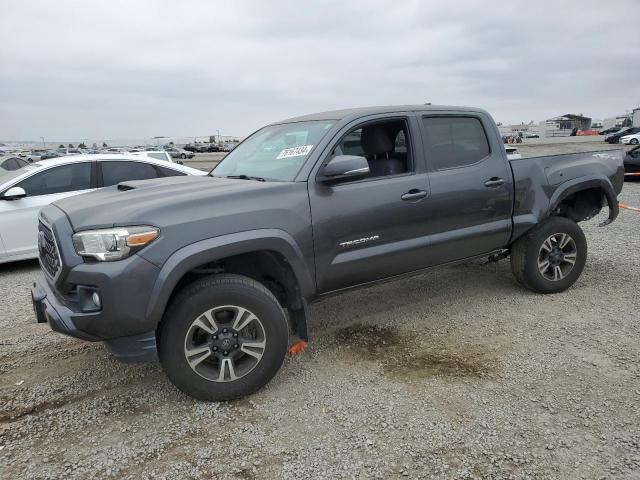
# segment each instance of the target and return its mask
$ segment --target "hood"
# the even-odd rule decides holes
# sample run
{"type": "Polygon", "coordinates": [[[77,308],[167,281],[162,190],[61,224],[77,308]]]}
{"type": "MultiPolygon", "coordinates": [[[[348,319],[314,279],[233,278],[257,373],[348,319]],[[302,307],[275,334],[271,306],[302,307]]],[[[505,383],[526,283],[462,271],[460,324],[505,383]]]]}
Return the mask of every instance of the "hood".
{"type": "Polygon", "coordinates": [[[131,225],[152,225],[160,227],[167,223],[175,224],[188,219],[193,220],[199,217],[210,217],[224,207],[227,214],[236,199],[254,195],[256,191],[282,188],[288,184],[277,182],[261,182],[250,180],[230,179],[206,176],[177,176],[148,180],[128,181],[92,192],[65,198],[53,203],[65,212],[75,231],[131,225]]]}

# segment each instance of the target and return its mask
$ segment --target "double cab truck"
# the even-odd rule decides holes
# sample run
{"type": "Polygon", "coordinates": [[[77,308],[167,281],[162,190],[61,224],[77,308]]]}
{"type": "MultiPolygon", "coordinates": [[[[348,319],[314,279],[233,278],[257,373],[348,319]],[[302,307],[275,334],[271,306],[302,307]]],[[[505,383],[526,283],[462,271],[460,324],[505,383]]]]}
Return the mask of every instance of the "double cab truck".
{"type": "Polygon", "coordinates": [[[587,260],[587,243],[579,222],[591,219],[606,206],[609,214],[602,224],[611,223],[619,213],[617,197],[623,186],[623,155],[621,151],[594,152],[508,160],[497,126],[487,112],[475,108],[421,105],[353,109],[313,114],[274,123],[256,131],[224,158],[206,177],[186,176],[124,182],[98,191],[58,201],[42,209],[39,218],[39,257],[44,276],[31,289],[37,322],[47,322],[53,330],[89,341],[103,341],[117,357],[129,360],[159,359],[171,382],[196,399],[220,401],[249,395],[267,383],[279,371],[291,342],[308,339],[309,304],[330,295],[443,265],[482,258],[497,260],[509,257],[515,279],[525,288],[544,294],[564,291],[577,281],[587,260]]]}

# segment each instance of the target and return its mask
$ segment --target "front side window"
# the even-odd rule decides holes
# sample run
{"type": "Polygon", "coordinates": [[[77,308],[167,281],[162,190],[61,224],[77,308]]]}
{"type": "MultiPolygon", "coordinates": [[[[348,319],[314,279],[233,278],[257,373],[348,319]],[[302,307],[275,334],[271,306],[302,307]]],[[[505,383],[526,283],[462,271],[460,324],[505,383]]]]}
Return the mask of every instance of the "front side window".
{"type": "Polygon", "coordinates": [[[267,180],[292,181],[308,157],[314,146],[318,144],[332,126],[334,121],[319,121],[301,122],[268,126],[256,132],[231,151],[210,174],[217,177],[238,176],[260,177],[267,180]]]}
{"type": "Polygon", "coordinates": [[[369,177],[379,177],[404,174],[411,170],[411,163],[410,152],[407,146],[408,131],[404,120],[391,120],[367,124],[357,128],[348,133],[336,146],[332,152],[332,156],[341,155],[353,155],[366,157],[369,166],[369,177]]]}
{"type": "Polygon", "coordinates": [[[142,180],[157,178],[158,175],[153,165],[141,162],[127,161],[106,161],[101,163],[103,182],[103,186],[111,186],[125,181],[142,180]]]}
{"type": "Polygon", "coordinates": [[[23,188],[28,196],[37,196],[84,190],[91,188],[91,162],[84,162],[54,167],[40,172],[29,177],[16,185],[23,188]]]}
{"type": "Polygon", "coordinates": [[[434,168],[440,170],[470,165],[480,161],[490,154],[488,141],[483,127],[479,119],[474,117],[426,117],[422,119],[426,135],[425,142],[425,148],[434,168]]]}

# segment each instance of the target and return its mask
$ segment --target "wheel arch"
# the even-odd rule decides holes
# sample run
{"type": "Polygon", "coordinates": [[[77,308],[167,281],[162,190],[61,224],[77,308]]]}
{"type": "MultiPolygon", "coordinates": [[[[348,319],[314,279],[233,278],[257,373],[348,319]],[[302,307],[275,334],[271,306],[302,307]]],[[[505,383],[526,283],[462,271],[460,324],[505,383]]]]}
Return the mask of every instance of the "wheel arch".
{"type": "Polygon", "coordinates": [[[238,273],[263,282],[259,275],[268,269],[275,284],[280,284],[284,291],[279,293],[278,286],[266,284],[279,300],[283,298],[287,301],[284,306],[299,313],[303,324],[296,329],[306,337],[307,299],[314,295],[315,286],[302,252],[292,237],[286,232],[276,229],[262,229],[225,235],[200,241],[182,248],[173,253],[162,266],[152,291],[146,313],[147,318],[159,324],[173,295],[193,274],[230,273],[238,273]]]}
{"type": "Polygon", "coordinates": [[[582,177],[562,183],[550,198],[549,216],[554,215],[564,216],[577,222],[587,220],[600,212],[605,200],[609,209],[609,217],[602,225],[613,222],[618,215],[619,211],[617,196],[610,180],[605,177],[582,177]]]}

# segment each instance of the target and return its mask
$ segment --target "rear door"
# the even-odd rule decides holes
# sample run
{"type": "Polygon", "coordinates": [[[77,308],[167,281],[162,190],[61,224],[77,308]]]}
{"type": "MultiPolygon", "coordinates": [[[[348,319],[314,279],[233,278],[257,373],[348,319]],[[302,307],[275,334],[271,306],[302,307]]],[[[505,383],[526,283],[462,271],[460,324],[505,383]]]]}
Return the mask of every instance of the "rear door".
{"type": "Polygon", "coordinates": [[[423,143],[431,187],[430,198],[430,220],[428,224],[430,239],[430,263],[434,265],[483,254],[506,246],[511,233],[511,221],[513,201],[513,185],[511,172],[502,143],[495,131],[492,120],[486,114],[452,112],[448,114],[438,112],[438,114],[422,114],[420,120],[423,143]]]}

